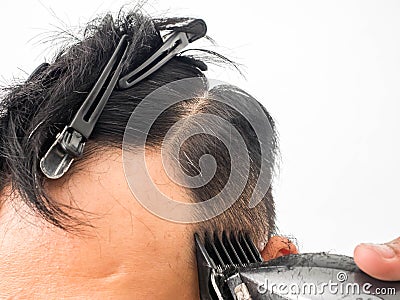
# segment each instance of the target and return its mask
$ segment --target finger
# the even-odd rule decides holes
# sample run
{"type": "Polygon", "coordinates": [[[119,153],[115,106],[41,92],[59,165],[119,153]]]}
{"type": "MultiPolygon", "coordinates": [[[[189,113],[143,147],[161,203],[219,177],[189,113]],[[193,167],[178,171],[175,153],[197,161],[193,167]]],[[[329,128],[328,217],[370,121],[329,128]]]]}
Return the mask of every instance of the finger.
{"type": "Polygon", "coordinates": [[[359,268],[371,276],[378,279],[393,281],[400,280],[400,237],[391,242],[384,244],[361,244],[356,247],[354,251],[354,259],[359,268]]]}

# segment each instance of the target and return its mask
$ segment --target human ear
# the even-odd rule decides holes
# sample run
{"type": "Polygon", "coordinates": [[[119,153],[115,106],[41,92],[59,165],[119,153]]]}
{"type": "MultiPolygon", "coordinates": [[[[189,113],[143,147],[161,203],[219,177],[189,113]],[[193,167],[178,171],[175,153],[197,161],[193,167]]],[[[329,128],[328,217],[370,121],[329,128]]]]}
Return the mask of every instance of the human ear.
{"type": "Polygon", "coordinates": [[[291,254],[298,254],[298,251],[296,246],[287,238],[279,236],[274,236],[270,238],[268,242],[264,248],[261,252],[261,256],[265,261],[283,256],[291,254]]]}

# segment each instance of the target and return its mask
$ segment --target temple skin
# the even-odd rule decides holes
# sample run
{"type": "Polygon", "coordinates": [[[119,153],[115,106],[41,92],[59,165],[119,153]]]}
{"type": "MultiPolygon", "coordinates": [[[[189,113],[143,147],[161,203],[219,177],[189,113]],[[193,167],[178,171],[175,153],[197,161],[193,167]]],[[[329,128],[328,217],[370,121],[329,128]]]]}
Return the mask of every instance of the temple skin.
{"type": "MultiPolygon", "coordinates": [[[[0,200],[4,203],[0,212],[0,299],[61,299],[69,298],[92,299],[199,299],[196,262],[194,252],[193,234],[195,230],[195,225],[181,224],[167,221],[156,216],[145,209],[132,194],[126,181],[122,161],[121,149],[111,148],[96,152],[96,157],[77,164],[66,178],[50,181],[48,187],[50,194],[61,203],[73,205],[85,211],[72,213],[94,226],[85,229],[84,233],[69,233],[47,223],[37,216],[15,195],[10,195],[10,189],[4,189],[0,200]]],[[[149,174],[159,190],[172,199],[186,202],[190,200],[184,190],[169,179],[164,170],[160,154],[155,151],[146,154],[146,161],[149,174]]],[[[274,255],[280,255],[279,246],[288,247],[286,242],[278,243],[274,241],[275,246],[264,251],[263,256],[269,259],[274,255]]]]}
{"type": "MultiPolygon", "coordinates": [[[[1,209],[0,224],[0,299],[27,299],[73,298],[94,299],[198,299],[197,274],[192,246],[193,242],[193,227],[186,225],[166,221],[148,212],[133,196],[127,184],[123,170],[121,150],[110,148],[76,168],[68,178],[50,182],[49,189],[54,198],[64,203],[72,203],[88,213],[75,213],[94,227],[87,229],[84,236],[66,232],[46,223],[36,216],[23,204],[18,201],[18,195],[14,195],[13,203],[7,200],[1,209]]],[[[168,180],[157,155],[147,155],[148,169],[155,183],[164,194],[178,201],[186,201],[187,197],[180,188],[168,180]]],[[[7,192],[3,191],[3,201],[9,199],[7,192]]]]}

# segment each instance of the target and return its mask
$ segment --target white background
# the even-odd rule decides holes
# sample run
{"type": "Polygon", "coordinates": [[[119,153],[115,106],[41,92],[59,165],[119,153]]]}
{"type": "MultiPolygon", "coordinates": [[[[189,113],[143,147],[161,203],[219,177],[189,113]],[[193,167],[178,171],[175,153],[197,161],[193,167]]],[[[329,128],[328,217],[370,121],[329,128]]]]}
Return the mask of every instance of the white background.
{"type": "MultiPolygon", "coordinates": [[[[220,45],[214,49],[245,65],[246,81],[217,69],[213,74],[243,87],[261,101],[272,114],[277,122],[280,134],[282,158],[281,172],[276,184],[276,196],[279,229],[282,234],[296,237],[301,251],[329,251],[351,255],[354,247],[358,242],[385,242],[400,235],[399,217],[400,123],[399,117],[400,49],[400,1],[355,1],[351,0],[331,1],[311,0],[295,1],[184,1],[150,1],[146,9],[151,13],[169,10],[168,15],[201,17],[208,23],[208,34],[220,45]]],[[[0,83],[4,85],[10,83],[13,76],[25,78],[38,64],[52,57],[47,48],[52,45],[39,43],[57,26],[65,27],[81,25],[104,11],[116,12],[126,1],[70,1],[30,0],[26,1],[4,1],[0,3],[1,18],[0,83]]]]}

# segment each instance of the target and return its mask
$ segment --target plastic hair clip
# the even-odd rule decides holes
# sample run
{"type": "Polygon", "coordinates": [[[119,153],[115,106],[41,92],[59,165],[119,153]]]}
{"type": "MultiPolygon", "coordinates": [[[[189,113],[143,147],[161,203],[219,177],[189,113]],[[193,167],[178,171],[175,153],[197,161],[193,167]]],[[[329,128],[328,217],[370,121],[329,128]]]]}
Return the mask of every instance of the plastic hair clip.
{"type": "Polygon", "coordinates": [[[48,63],[43,63],[39,65],[31,74],[26,81],[30,81],[36,78],[36,76],[37,76],[48,68],[51,65],[48,63]]]}
{"type": "Polygon", "coordinates": [[[55,141],[40,162],[40,166],[43,173],[50,179],[57,179],[64,175],[72,163],[74,159],[82,155],[85,144],[89,137],[106,103],[118,80],[122,69],[122,67],[129,45],[127,41],[127,35],[123,35],[117,47],[98,80],[69,125],[66,126],[57,136],[55,141]]]}
{"type": "Polygon", "coordinates": [[[163,44],[153,55],[137,68],[120,79],[117,86],[121,89],[126,89],[131,87],[150,75],[160,68],[174,56],[187,46],[190,43],[206,35],[206,26],[204,21],[200,19],[194,19],[183,28],[189,29],[190,32],[181,31],[179,32],[173,32],[166,40],[163,44]]]}
{"type": "MultiPolygon", "coordinates": [[[[129,44],[127,35],[122,36],[118,45],[110,60],[103,71],[100,77],[69,125],[66,126],[57,136],[55,141],[40,162],[40,167],[45,176],[51,179],[55,179],[59,178],[65,174],[71,165],[74,159],[81,156],[86,142],[89,138],[100,115],[112,92],[116,86],[121,90],[129,88],[136,84],[160,68],[180,51],[190,43],[206,35],[206,25],[204,21],[200,19],[188,19],[178,27],[167,28],[165,29],[171,31],[161,47],[148,59],[144,63],[134,70],[120,79],[122,69],[130,43],[129,44]]],[[[41,69],[45,67],[44,65],[39,67],[41,69]]]]}

